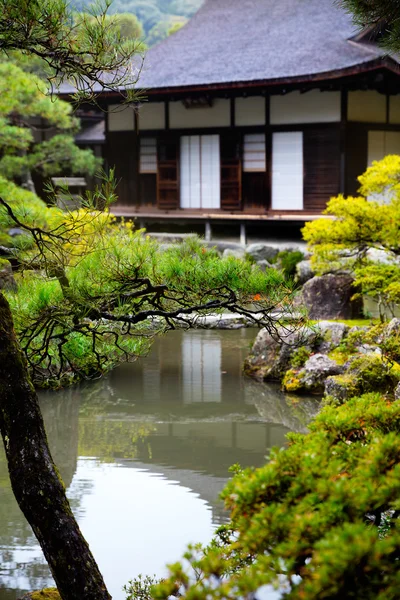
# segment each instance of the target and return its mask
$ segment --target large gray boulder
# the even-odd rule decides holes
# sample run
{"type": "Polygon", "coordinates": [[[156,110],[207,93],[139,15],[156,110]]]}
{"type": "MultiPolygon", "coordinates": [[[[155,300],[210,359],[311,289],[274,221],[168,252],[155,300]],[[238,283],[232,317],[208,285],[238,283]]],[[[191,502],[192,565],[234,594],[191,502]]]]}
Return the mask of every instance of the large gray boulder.
{"type": "Polygon", "coordinates": [[[298,370],[294,369],[288,371],[285,376],[283,383],[283,387],[288,391],[300,393],[308,392],[313,393],[323,393],[326,378],[330,376],[341,374],[344,368],[324,354],[319,353],[311,356],[306,362],[303,368],[298,370]]]}
{"type": "Polygon", "coordinates": [[[362,299],[351,299],[356,291],[353,286],[354,280],[349,274],[343,274],[329,274],[314,277],[305,284],[302,291],[302,302],[306,308],[311,319],[350,319],[362,316],[362,299]]]}
{"type": "Polygon", "coordinates": [[[253,258],[255,262],[264,261],[271,262],[276,256],[279,252],[279,249],[265,244],[257,243],[259,244],[250,244],[246,249],[246,254],[253,258]]]}
{"type": "Polygon", "coordinates": [[[254,343],[250,356],[245,360],[244,370],[246,374],[259,380],[271,380],[280,381],[285,373],[289,368],[293,354],[301,347],[303,347],[311,352],[313,347],[316,342],[318,334],[314,329],[308,327],[296,328],[291,328],[280,326],[273,333],[264,328],[259,332],[254,343]]]}

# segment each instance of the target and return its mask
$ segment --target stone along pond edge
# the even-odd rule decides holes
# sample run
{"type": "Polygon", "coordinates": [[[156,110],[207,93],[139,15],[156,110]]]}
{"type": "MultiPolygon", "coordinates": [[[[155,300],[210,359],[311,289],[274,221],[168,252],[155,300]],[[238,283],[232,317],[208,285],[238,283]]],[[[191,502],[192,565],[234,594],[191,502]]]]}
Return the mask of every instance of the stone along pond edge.
{"type": "Polygon", "coordinates": [[[344,322],[321,321],[314,325],[297,328],[283,325],[279,326],[276,333],[263,329],[258,333],[250,354],[245,361],[244,370],[245,374],[260,381],[272,381],[280,383],[285,392],[300,394],[316,394],[334,402],[341,403],[352,397],[368,392],[377,391],[400,399],[400,319],[394,318],[386,324],[358,325],[352,326],[344,322]]]}

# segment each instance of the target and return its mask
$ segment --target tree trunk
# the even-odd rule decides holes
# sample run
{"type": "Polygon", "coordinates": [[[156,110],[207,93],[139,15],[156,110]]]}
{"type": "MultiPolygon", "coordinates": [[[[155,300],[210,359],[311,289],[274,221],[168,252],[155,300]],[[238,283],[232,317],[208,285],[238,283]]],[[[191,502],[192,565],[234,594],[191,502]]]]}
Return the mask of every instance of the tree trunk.
{"type": "Polygon", "coordinates": [[[0,293],[0,429],[4,443],[13,491],[20,507],[38,539],[51,570],[61,596],[65,600],[107,600],[111,598],[105,586],[102,576],[74,517],[65,493],[65,488],[51,456],[36,393],[29,379],[25,361],[14,332],[12,317],[8,303],[4,296],[0,293]]]}

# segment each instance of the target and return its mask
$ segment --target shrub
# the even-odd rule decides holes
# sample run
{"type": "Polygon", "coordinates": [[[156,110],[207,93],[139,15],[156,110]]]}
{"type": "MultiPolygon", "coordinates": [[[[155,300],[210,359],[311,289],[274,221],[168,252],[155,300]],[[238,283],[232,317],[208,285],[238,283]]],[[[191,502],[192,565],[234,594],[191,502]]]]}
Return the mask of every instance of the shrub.
{"type": "Polygon", "coordinates": [[[304,259],[304,254],[300,251],[280,251],[277,256],[277,260],[284,274],[287,279],[293,279],[296,273],[296,265],[304,259]]]}
{"type": "Polygon", "coordinates": [[[272,450],[267,465],[258,469],[238,470],[223,492],[224,501],[231,512],[231,522],[219,529],[216,539],[202,552],[192,549],[185,555],[197,575],[197,579],[190,576],[180,562],[170,568],[170,579],[153,589],[152,596],[163,600],[176,589],[177,582],[185,587],[184,597],[188,599],[214,599],[245,597],[266,584],[285,585],[285,598],[315,600],[323,598],[338,599],[388,600],[397,598],[400,582],[398,563],[400,552],[399,504],[400,486],[400,402],[391,402],[377,394],[369,394],[351,400],[337,408],[326,406],[311,425],[309,435],[289,434],[289,448],[272,450]]]}
{"type": "Polygon", "coordinates": [[[320,219],[306,224],[303,230],[303,236],[312,254],[312,269],[318,274],[342,270],[353,271],[355,276],[355,286],[359,287],[362,294],[368,294],[377,302],[382,321],[386,312],[393,315],[393,305],[400,303],[400,266],[397,260],[400,250],[399,224],[400,216],[400,187],[399,183],[400,157],[390,155],[379,161],[375,161],[360,178],[360,196],[346,198],[341,195],[331,199],[324,213],[334,219],[320,219]],[[380,252],[371,260],[370,248],[380,252]]]}

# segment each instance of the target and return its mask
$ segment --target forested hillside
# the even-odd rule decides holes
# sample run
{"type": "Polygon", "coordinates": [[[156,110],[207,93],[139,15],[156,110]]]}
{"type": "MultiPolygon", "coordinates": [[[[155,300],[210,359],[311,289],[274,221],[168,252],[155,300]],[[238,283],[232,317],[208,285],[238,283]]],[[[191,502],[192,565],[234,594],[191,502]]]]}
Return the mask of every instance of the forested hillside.
{"type": "MultiPolygon", "coordinates": [[[[146,43],[150,46],[165,38],[169,33],[185,23],[200,7],[204,0],[113,0],[109,13],[131,13],[136,15],[143,27],[146,43]]],[[[78,11],[82,12],[86,11],[92,0],[73,0],[72,4],[78,11]]]]}

